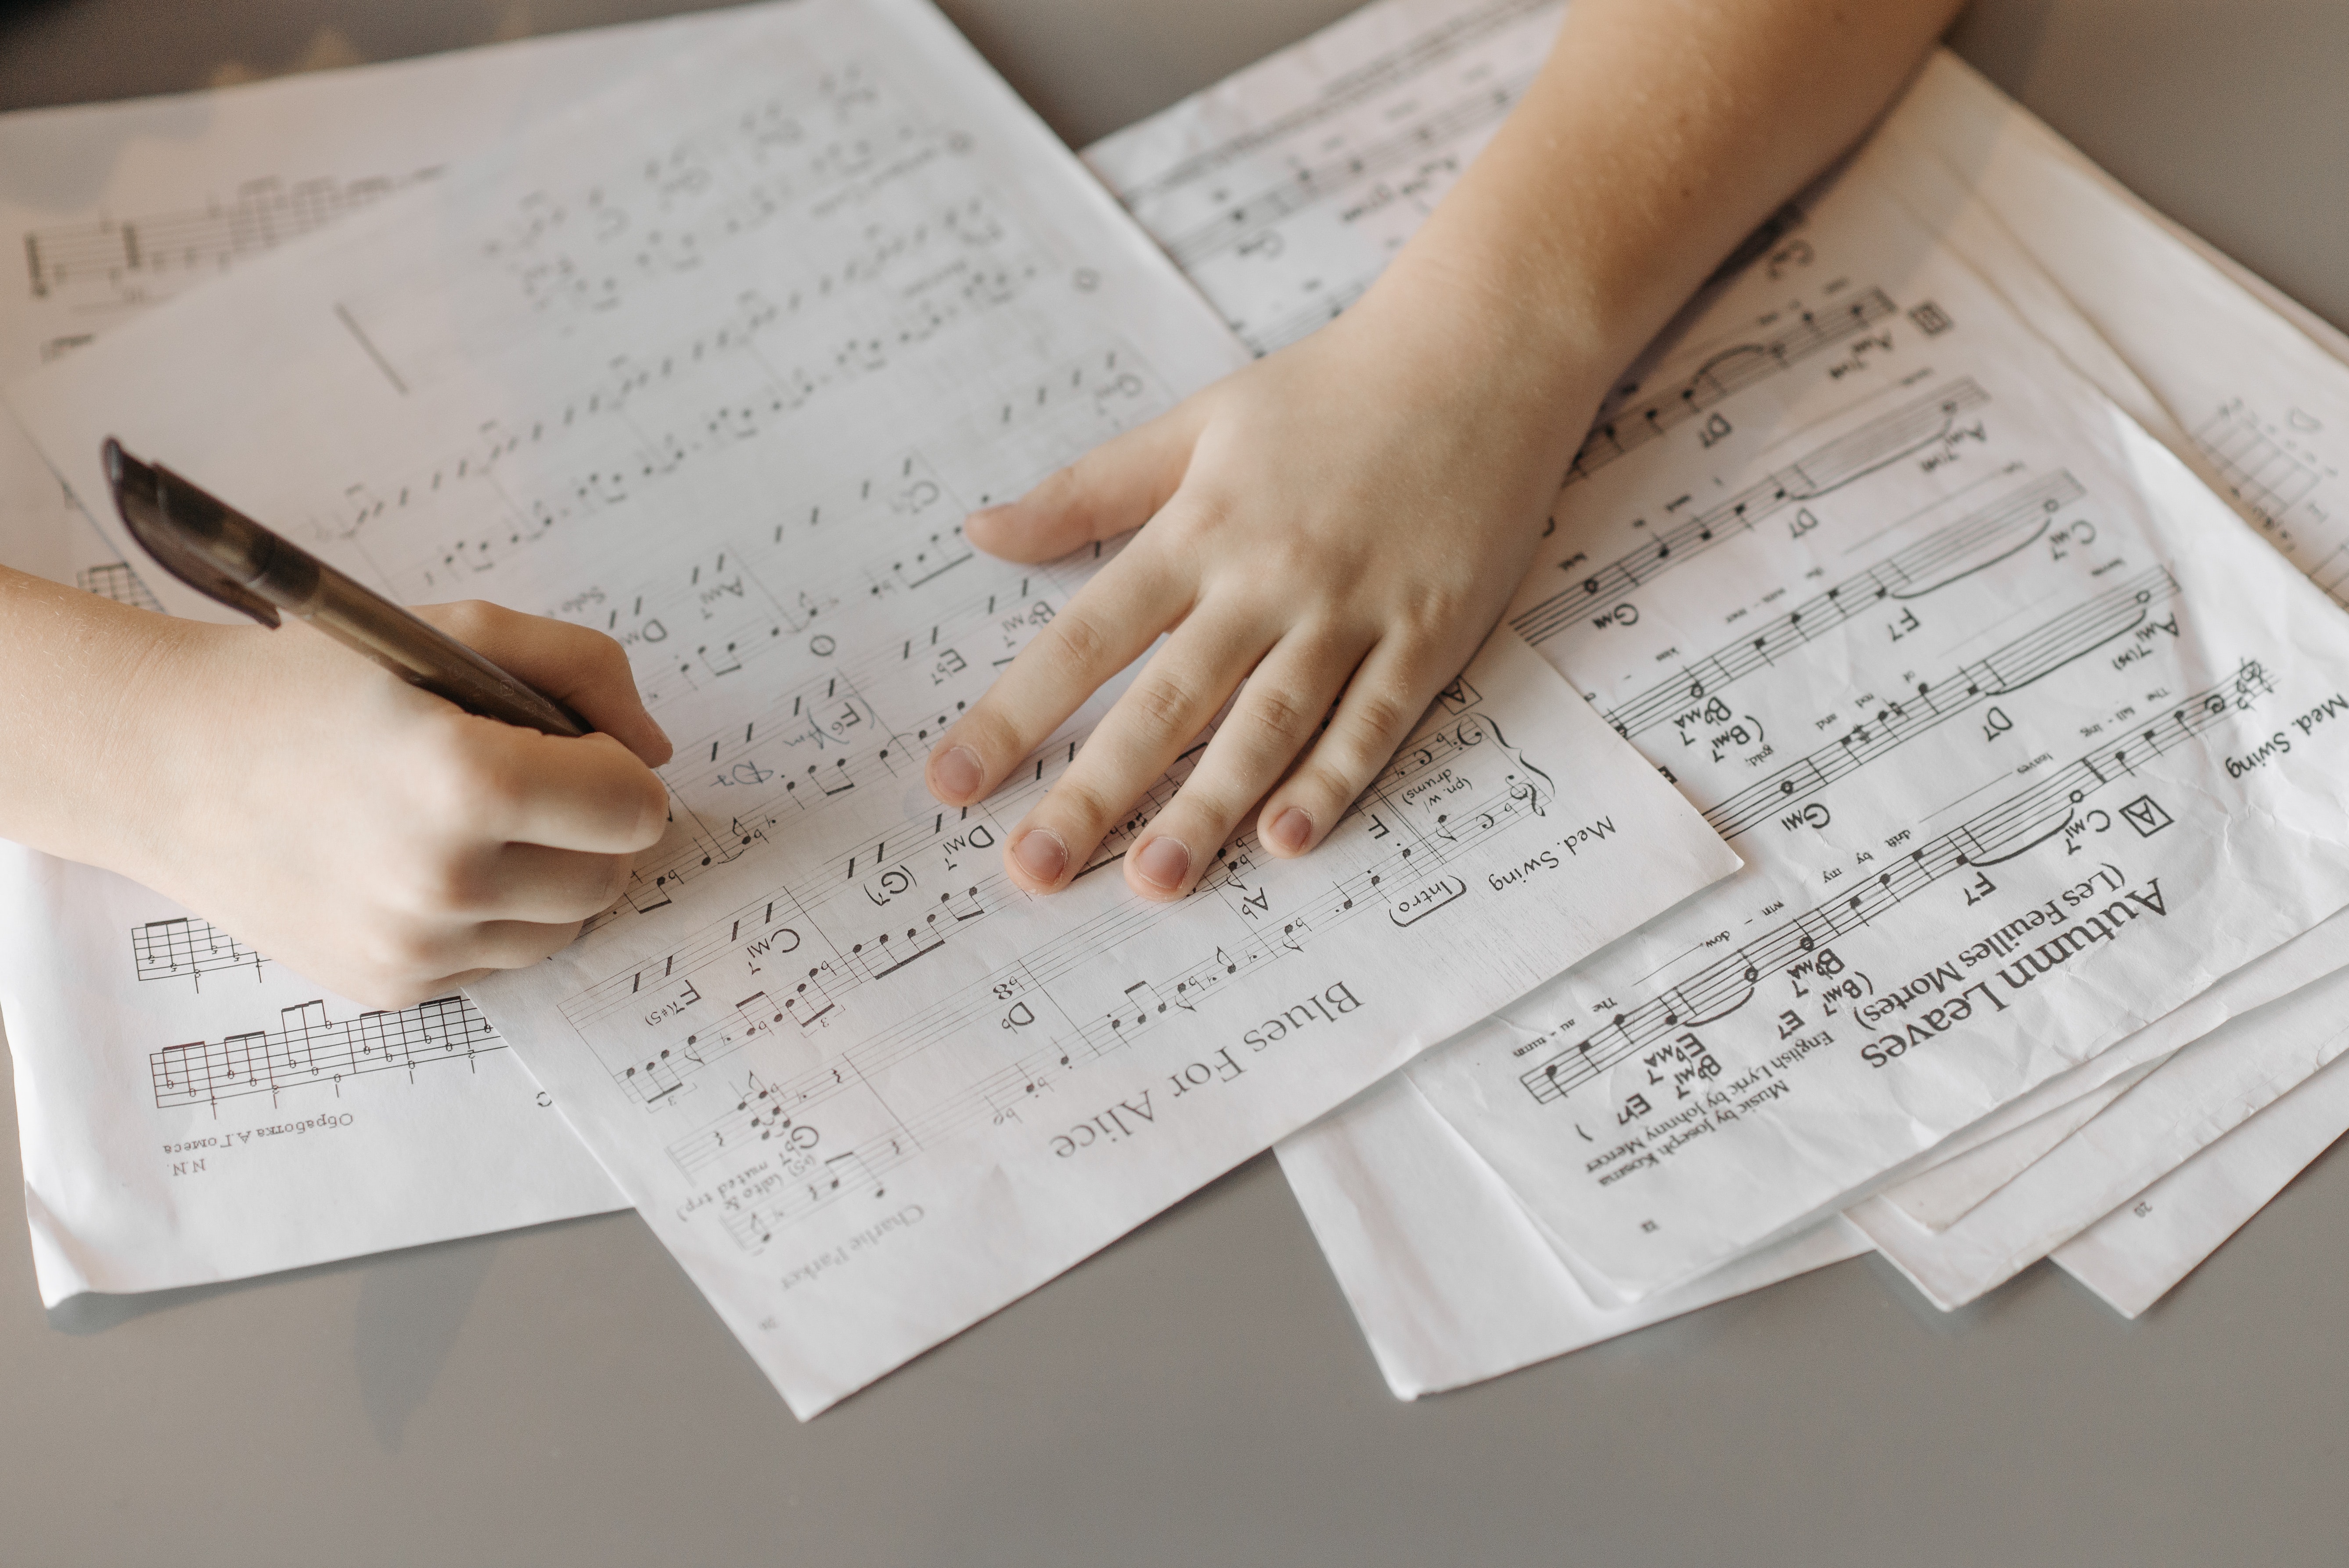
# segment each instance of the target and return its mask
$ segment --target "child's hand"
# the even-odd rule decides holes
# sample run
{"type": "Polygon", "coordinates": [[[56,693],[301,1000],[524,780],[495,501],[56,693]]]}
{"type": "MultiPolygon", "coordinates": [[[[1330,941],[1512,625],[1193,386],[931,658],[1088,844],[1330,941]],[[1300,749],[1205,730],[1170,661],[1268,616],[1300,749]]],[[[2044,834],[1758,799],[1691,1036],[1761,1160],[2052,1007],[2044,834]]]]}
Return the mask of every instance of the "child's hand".
{"type": "Polygon", "coordinates": [[[1954,0],[1575,0],[1541,70],[1494,138],[1367,293],[1337,321],[1094,452],[1021,500],[970,518],[968,537],[990,552],[1037,562],[1137,527],[1141,532],[941,739],[926,768],[932,793],[957,807],[980,799],[1093,692],[1167,632],[1172,634],[1052,790],[1008,838],[1006,864],[1016,883],[1037,892],[1063,887],[1236,690],[1239,699],[1183,788],[1128,851],[1125,876],[1137,892],[1165,899],[1185,893],[1253,803],[1266,848],[1286,857],[1315,845],[1379,771],[1437,690],[1464,664],[1518,583],[1547,508],[1604,388],[1751,228],[1866,127],[1958,8],[1954,0]]]}
{"type": "Polygon", "coordinates": [[[1506,352],[1493,320],[1380,315],[1368,299],[1335,324],[1200,393],[1156,421],[1111,441],[1017,501],[972,515],[965,533],[978,547],[1015,561],[1043,562],[1133,529],[1142,531],[1031,644],[930,754],[926,779],[937,799],[960,807],[983,798],[1098,688],[1166,633],[1170,637],[1084,745],[1073,765],[1007,839],[1006,865],[1016,883],[1039,893],[1064,887],[1237,689],[1238,699],[1185,784],[1127,851],[1126,882],[1143,896],[1170,900],[1187,892],[1252,806],[1262,841],[1277,856],[1301,855],[1325,836],[1492,627],[1525,570],[1571,445],[1599,396],[1596,378],[1506,352]]]}
{"type": "Polygon", "coordinates": [[[667,812],[664,788],[647,767],[667,761],[671,747],[641,705],[619,645],[591,630],[471,603],[421,608],[419,614],[579,713],[602,733],[568,740],[475,717],[409,686],[294,620],[276,632],[174,622],[124,696],[104,777],[123,786],[109,811],[129,840],[108,862],[204,913],[274,960],[370,1006],[406,1006],[495,969],[524,966],[560,948],[621,892],[633,856],[660,839],[667,812]]]}

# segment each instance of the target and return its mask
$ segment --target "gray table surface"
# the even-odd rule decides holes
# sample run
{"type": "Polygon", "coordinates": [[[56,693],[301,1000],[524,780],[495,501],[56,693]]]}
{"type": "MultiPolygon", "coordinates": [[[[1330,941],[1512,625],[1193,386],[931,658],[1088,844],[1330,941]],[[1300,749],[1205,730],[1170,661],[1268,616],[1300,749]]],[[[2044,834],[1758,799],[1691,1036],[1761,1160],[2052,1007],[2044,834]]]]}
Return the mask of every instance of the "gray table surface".
{"type": "MultiPolygon", "coordinates": [[[[1390,1398],[1272,1161],[1258,1159],[1050,1286],[810,1425],[797,1423],[642,1223],[619,1214],[243,1283],[40,1309],[21,1232],[0,1236],[0,1563],[771,1562],[793,1564],[1508,1564],[1538,1563],[2336,1563],[2349,1558],[2342,1410],[2349,1382],[2349,1154],[2336,1150],[2147,1318],[2131,1326],[2045,1264],[1967,1312],[1942,1316],[1876,1259],[1853,1262],[1469,1391],[1405,1406],[1390,1398]]],[[[1965,55],[2145,194],[2337,322],[2349,324],[2349,5],[2319,0],[1981,0],[1953,35],[1965,55]]],[[[686,8],[662,0],[0,0],[0,108],[165,91],[319,64],[384,58],[686,8]]],[[[1350,0],[947,0],[947,9],[1062,134],[1081,144],[1337,16],[1350,0]]],[[[13,1107],[3,1107],[0,1166],[16,1162],[13,1107]]]]}

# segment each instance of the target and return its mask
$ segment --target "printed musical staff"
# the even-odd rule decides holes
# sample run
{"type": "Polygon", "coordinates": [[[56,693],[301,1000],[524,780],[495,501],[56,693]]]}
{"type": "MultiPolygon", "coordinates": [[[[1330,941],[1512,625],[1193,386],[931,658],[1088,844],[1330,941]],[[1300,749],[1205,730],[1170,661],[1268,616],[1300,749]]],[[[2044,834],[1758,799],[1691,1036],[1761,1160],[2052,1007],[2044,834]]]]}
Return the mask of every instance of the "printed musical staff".
{"type": "MultiPolygon", "coordinates": [[[[770,1147],[786,1137],[825,1152],[912,1150],[1019,1116],[1071,1072],[1116,1055],[1246,976],[1308,952],[1313,941],[1358,918],[1441,921],[1467,883],[1442,868],[1547,811],[1557,789],[1547,769],[1518,750],[1484,708],[1482,694],[1462,682],[1447,692],[1440,721],[1401,754],[1325,846],[1330,875],[1281,892],[1265,880],[1266,857],[1250,836],[1225,848],[1185,905],[1124,900],[1025,949],[1009,964],[970,972],[902,1017],[886,1014],[912,965],[930,965],[1007,902],[1026,903],[999,870],[999,810],[1017,812],[1020,802],[990,802],[988,815],[939,811],[825,859],[683,939],[656,961],[599,982],[563,1004],[563,1016],[647,1112],[683,1122],[662,1147],[688,1180],[732,1181],[757,1164],[756,1192],[729,1210],[729,1233],[750,1248],[857,1185],[809,1155],[770,1147]],[[1116,980],[1095,1014],[1067,1000],[1102,989],[1100,964],[1204,901],[1223,910],[1219,940],[1116,980]],[[868,987],[881,990],[879,1016],[853,1010],[868,987]],[[773,1078],[766,1074],[812,1051],[818,1064],[773,1078]],[[747,1083],[746,1064],[760,1080],[713,1102],[719,1085],[747,1083]],[[995,1052],[1013,1041],[1035,1041],[1007,1064],[995,1052]]],[[[1055,748],[1045,778],[1025,788],[1046,789],[1070,751],[1055,748]]]]}
{"type": "Polygon", "coordinates": [[[1692,707],[1703,704],[1749,675],[1767,669],[1794,650],[1888,601],[1913,601],[2008,558],[2044,534],[2064,509],[2083,497],[2083,490],[2067,471],[2037,480],[1947,526],[1876,565],[1827,589],[1754,632],[1683,667],[1682,671],[1605,711],[1606,720],[1626,738],[1636,737],[1692,707]]]}
{"type": "Polygon", "coordinates": [[[777,1231],[840,1200],[860,1197],[877,1201],[887,1196],[886,1173],[920,1152],[911,1142],[893,1139],[875,1147],[864,1147],[806,1159],[804,1168],[789,1172],[754,1167],[756,1175],[731,1178],[722,1223],[729,1234],[749,1253],[757,1255],[772,1241],[777,1231]]]}
{"type": "Polygon", "coordinates": [[[1540,645],[1593,608],[1602,609],[1660,575],[1793,506],[1816,499],[1947,438],[1962,415],[1989,402],[1989,397],[1970,377],[1880,414],[1710,509],[1651,534],[1650,542],[1594,570],[1519,614],[1510,624],[1528,642],[1540,645]]]}
{"type": "Polygon", "coordinates": [[[2088,600],[1936,683],[1919,682],[1913,693],[1889,699],[1837,739],[1706,810],[1706,820],[1728,840],[1813,796],[1950,719],[2030,685],[2148,623],[2154,606],[2168,601],[2178,590],[2167,568],[2157,567],[2088,600]]]}
{"type": "Polygon", "coordinates": [[[187,978],[201,986],[202,975],[248,968],[257,975],[267,959],[201,918],[183,916],[147,923],[130,933],[135,977],[140,982],[187,978]]]}
{"type": "Polygon", "coordinates": [[[1782,972],[1846,934],[1862,927],[1958,872],[1997,865],[2064,831],[2087,799],[2140,762],[2196,742],[2222,725],[2241,701],[2235,679],[2195,695],[2120,744],[2088,752],[1890,863],[1851,892],[1784,921],[1646,1000],[1628,1006],[1599,1030],[1569,1030],[1582,1037],[1520,1074],[1519,1083],[1538,1103],[1557,1102],[1668,1035],[1726,1016],[1751,1002],[1762,975],[1782,972]]]}
{"type": "MultiPolygon", "coordinates": [[[[2325,619],[2259,549],[2215,543],[2234,525],[2054,356],[1959,253],[1929,152],[1889,144],[1806,192],[1793,225],[1769,224],[1713,276],[1652,359],[1620,379],[1579,441],[1539,566],[1511,605],[1513,624],[1731,840],[1745,871],[1413,1069],[1423,1092],[1551,1233],[1629,1295],[1669,1288],[1837,1206],[1997,1102],[2100,1050],[2340,903],[2344,862],[2286,825],[2341,776],[2342,647],[2297,630],[2325,619]],[[2057,924],[2095,888],[2155,914],[2019,1000],[1986,957],[2015,940],[2103,943],[2104,928],[2057,924]],[[2244,645],[2261,645],[2283,697],[2170,756],[2180,693],[2203,692],[2244,645]]],[[[1476,153],[1475,131],[1444,136],[1340,203],[1308,201],[1350,149],[1394,139],[1466,96],[1465,80],[1505,81],[1543,38],[1493,33],[1470,59],[1353,89],[1354,71],[1398,55],[1428,13],[1376,7],[1099,147],[1090,157],[1250,342],[1309,333],[1346,308],[1410,239],[1413,201],[1476,153]],[[1317,119],[1320,98],[1345,93],[1343,118],[1317,119]]],[[[2325,593],[2349,603],[2349,551],[2318,540],[2337,417],[2253,377],[2222,389],[2188,376],[2199,470],[2325,593]]]]}
{"type": "Polygon", "coordinates": [[[29,231],[23,240],[30,288],[35,299],[97,286],[129,300],[142,297],[144,284],[160,274],[180,275],[221,271],[238,261],[316,232],[411,185],[435,177],[440,170],[428,169],[401,176],[381,176],[342,181],[330,178],[305,179],[288,185],[276,178],[251,181],[226,201],[213,201],[205,206],[29,231]]]}
{"type": "Polygon", "coordinates": [[[1247,120],[1247,129],[1216,136],[1166,164],[1123,174],[1113,138],[1099,168],[1132,210],[1222,309],[1233,330],[1261,356],[1309,334],[1355,300],[1417,220],[1441,198],[1527,88],[1555,16],[1555,0],[1484,0],[1361,59],[1290,111],[1247,120]]]}
{"type": "Polygon", "coordinates": [[[1350,71],[1299,108],[1181,159],[1118,194],[1129,209],[1161,201],[1168,192],[1195,185],[1260,148],[1277,145],[1423,77],[1426,72],[1469,53],[1497,32],[1551,9],[1557,0],[1489,0],[1445,19],[1391,51],[1350,71]]]}
{"type": "Polygon", "coordinates": [[[323,1001],[310,1001],[282,1010],[280,1027],[168,1047],[150,1054],[151,1085],[157,1108],[210,1104],[238,1098],[322,1087],[336,1090],[345,1078],[388,1071],[409,1071],[440,1062],[471,1061],[483,1054],[507,1048],[484,1018],[463,996],[452,995],[398,1012],[370,1011],[340,1022],[329,1019],[323,1001]]]}
{"type": "MultiPolygon", "coordinates": [[[[1661,394],[1609,416],[1589,432],[1568,469],[1566,483],[1572,484],[1622,456],[1706,414],[1738,393],[1790,368],[1810,356],[1849,340],[1898,310],[1881,289],[1870,288],[1853,299],[1817,312],[1798,311],[1792,321],[1757,339],[1713,353],[1691,374],[1661,394]]],[[[1782,231],[1773,226],[1764,232],[1774,238],[1782,231]]]]}
{"type": "MultiPolygon", "coordinates": [[[[812,955],[819,941],[829,942],[824,984],[833,1001],[906,960],[905,942],[926,954],[932,942],[978,925],[1012,892],[998,861],[1003,819],[1013,820],[1070,765],[1070,750],[1053,742],[1037,758],[1050,766],[988,800],[983,813],[938,811],[906,821],[884,840],[835,852],[685,939],[649,969],[612,976],[583,991],[565,1005],[564,1017],[582,1030],[639,1008],[648,987],[788,934],[781,951],[812,955]],[[864,889],[851,906],[862,925],[817,913],[844,889],[864,889]],[[881,923],[875,892],[892,901],[909,898],[915,913],[904,923],[881,923]],[[952,882],[926,863],[950,860],[968,870],[952,882]],[[819,923],[833,935],[815,936],[819,923]]],[[[1453,843],[1414,837],[1389,849],[1374,870],[1389,875],[1457,854],[1504,822],[1539,814],[1554,789],[1546,771],[1518,752],[1478,707],[1428,733],[1393,760],[1347,820],[1413,821],[1422,817],[1454,829],[1453,843]],[[1474,823],[1471,810],[1416,810],[1393,803],[1456,768],[1468,801],[1492,818],[1490,824],[1474,823]],[[1473,779],[1464,767],[1492,758],[1473,779]]],[[[1203,890],[1224,885],[1230,864],[1262,856],[1251,832],[1234,844],[1200,884],[1203,890]]],[[[1195,750],[1160,785],[1169,798],[1196,762],[1195,750]]],[[[1119,918],[1155,919],[1173,905],[1143,904],[1119,918]]],[[[1364,837],[1376,841],[1379,830],[1361,825],[1364,837]]]]}
{"type": "Polygon", "coordinates": [[[2254,514],[2262,527],[2273,534],[2291,517],[2293,509],[2317,486],[2322,476],[2313,465],[2315,459],[2292,451],[2280,438],[2264,430],[2251,411],[2238,403],[2220,409],[2193,432],[2193,438],[2219,470],[2229,492],[2254,514]]]}
{"type": "Polygon", "coordinates": [[[1456,156],[1435,151],[1444,142],[1500,124],[1535,75],[1528,68],[1435,108],[1393,134],[1365,142],[1312,166],[1299,168],[1290,179],[1226,203],[1218,215],[1169,240],[1166,248],[1179,265],[1192,270],[1217,253],[1242,247],[1297,212],[1354,190],[1389,170],[1434,155],[1456,165],[1456,156]]]}
{"type": "Polygon", "coordinates": [[[787,1150],[807,1150],[821,1142],[824,1127],[833,1130],[830,1141],[835,1149],[843,1141],[842,1130],[855,1127],[860,1137],[893,1137],[907,1153],[917,1147],[910,1132],[898,1122],[853,1063],[836,1063],[783,1078],[769,1078],[746,1071],[730,1107],[719,1111],[691,1135],[669,1144],[668,1152],[681,1172],[692,1179],[754,1144],[779,1142],[787,1150]]]}

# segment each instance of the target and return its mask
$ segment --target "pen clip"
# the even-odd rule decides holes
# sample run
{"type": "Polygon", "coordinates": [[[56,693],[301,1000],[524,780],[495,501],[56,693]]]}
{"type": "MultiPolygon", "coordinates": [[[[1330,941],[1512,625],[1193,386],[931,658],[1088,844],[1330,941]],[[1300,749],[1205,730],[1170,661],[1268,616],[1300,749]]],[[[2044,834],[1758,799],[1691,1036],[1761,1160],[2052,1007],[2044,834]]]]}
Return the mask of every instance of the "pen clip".
{"type": "Polygon", "coordinates": [[[155,468],[133,458],[109,437],[101,452],[117,511],[129,531],[157,562],[187,586],[274,629],[281,624],[277,606],[234,578],[181,536],[183,531],[242,549],[254,558],[248,581],[261,577],[276,541],[266,536],[257,542],[243,536],[233,525],[242,520],[189,486],[166,487],[155,468]],[[171,505],[171,488],[177,488],[181,504],[175,513],[171,505]]]}

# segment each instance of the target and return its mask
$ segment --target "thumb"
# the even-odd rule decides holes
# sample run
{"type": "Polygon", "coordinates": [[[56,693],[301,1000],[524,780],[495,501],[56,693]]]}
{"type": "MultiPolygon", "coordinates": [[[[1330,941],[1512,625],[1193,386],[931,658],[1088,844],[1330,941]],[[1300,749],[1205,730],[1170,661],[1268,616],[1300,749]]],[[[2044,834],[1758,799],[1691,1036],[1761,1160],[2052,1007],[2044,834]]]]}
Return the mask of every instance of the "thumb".
{"type": "Polygon", "coordinates": [[[621,644],[602,633],[564,622],[517,613],[480,600],[413,607],[413,612],[549,697],[568,706],[596,730],[617,740],[649,767],[659,767],[671,758],[671,742],[644,707],[621,644]]]}
{"type": "Polygon", "coordinates": [[[1054,560],[1087,544],[1140,528],[1176,492],[1188,463],[1202,419],[1188,402],[1146,424],[1112,438],[1051,475],[1020,499],[974,512],[965,521],[965,538],[990,554],[1024,563],[1054,560]]]}

